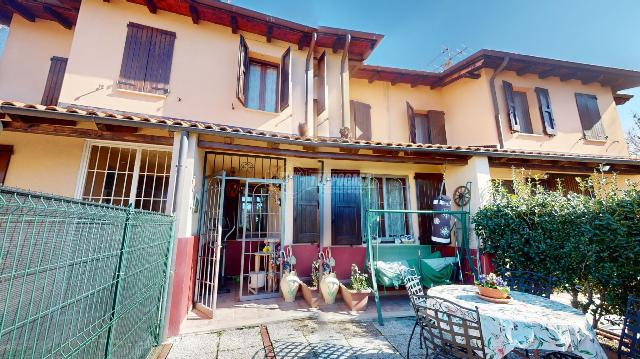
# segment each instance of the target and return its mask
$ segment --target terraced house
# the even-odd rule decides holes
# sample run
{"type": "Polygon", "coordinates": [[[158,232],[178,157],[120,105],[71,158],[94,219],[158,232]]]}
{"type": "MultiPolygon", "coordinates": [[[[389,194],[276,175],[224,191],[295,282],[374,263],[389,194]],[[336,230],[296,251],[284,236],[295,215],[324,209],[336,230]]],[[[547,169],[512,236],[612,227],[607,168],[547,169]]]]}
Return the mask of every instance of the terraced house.
{"type": "MultiPolygon", "coordinates": [[[[3,0],[0,17],[11,28],[0,64],[0,184],[115,205],[175,214],[177,244],[170,293],[170,333],[175,334],[192,304],[212,316],[220,295],[234,295],[233,299],[254,300],[278,294],[266,249],[292,247],[300,276],[307,276],[320,247],[331,247],[339,279],[348,276],[351,264],[365,265],[364,214],[365,209],[431,209],[435,197],[442,193],[461,195],[471,214],[486,201],[492,179],[510,180],[513,168],[525,168],[554,186],[560,178],[568,190],[576,190],[576,176],[586,176],[595,170],[618,174],[620,183],[640,176],[640,160],[630,159],[616,107],[630,98],[618,91],[640,86],[640,72],[483,49],[440,73],[369,65],[366,60],[384,38],[379,34],[335,28],[307,26],[214,0],[45,0],[3,0]],[[240,278],[230,294],[220,292],[222,276],[240,278]]],[[[450,257],[462,243],[440,244],[432,242],[432,221],[419,215],[387,213],[375,224],[380,242],[416,241],[450,257]]],[[[478,248],[472,235],[467,247],[478,248]]]]}

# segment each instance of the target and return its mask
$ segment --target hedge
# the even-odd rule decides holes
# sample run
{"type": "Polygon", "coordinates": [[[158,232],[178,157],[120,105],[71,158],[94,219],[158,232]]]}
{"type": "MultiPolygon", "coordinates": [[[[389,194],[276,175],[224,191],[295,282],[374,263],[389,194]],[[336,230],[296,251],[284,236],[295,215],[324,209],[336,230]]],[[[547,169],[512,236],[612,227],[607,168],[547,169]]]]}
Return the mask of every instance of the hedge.
{"type": "Polygon", "coordinates": [[[513,182],[514,193],[510,193],[499,183],[494,183],[491,194],[491,202],[476,213],[473,220],[476,233],[482,244],[483,252],[495,255],[494,263],[498,271],[523,270],[536,272],[555,277],[557,281],[557,290],[566,291],[572,294],[572,305],[593,316],[593,326],[597,328],[602,316],[611,314],[622,315],[629,295],[640,296],[640,192],[635,184],[628,183],[623,191],[616,186],[617,177],[594,174],[587,180],[577,179],[585,195],[571,193],[564,195],[561,182],[557,191],[548,191],[534,178],[526,178],[524,170],[518,173],[514,171],[513,182]]]}

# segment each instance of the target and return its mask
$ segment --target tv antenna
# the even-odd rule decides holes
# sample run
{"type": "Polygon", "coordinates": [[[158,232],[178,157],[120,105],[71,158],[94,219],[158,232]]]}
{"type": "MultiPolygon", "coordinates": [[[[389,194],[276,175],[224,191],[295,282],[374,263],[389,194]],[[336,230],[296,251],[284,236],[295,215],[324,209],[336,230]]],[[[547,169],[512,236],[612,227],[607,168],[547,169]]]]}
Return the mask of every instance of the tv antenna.
{"type": "Polygon", "coordinates": [[[440,53],[429,62],[428,66],[430,66],[440,59],[444,58],[440,64],[432,67],[435,71],[441,72],[446,70],[452,66],[457,58],[467,53],[468,47],[464,45],[460,48],[452,51],[452,49],[447,46],[443,46],[443,48],[440,53]]]}

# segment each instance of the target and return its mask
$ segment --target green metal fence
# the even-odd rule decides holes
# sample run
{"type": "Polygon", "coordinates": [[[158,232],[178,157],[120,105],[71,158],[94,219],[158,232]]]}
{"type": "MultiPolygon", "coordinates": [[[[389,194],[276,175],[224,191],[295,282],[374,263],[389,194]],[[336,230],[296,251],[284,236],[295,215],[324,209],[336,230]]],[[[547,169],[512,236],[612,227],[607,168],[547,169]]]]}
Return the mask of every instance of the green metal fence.
{"type": "Polygon", "coordinates": [[[173,239],[173,218],[162,214],[73,200],[0,187],[0,358],[144,358],[160,340],[166,292],[167,274],[173,239]]]}

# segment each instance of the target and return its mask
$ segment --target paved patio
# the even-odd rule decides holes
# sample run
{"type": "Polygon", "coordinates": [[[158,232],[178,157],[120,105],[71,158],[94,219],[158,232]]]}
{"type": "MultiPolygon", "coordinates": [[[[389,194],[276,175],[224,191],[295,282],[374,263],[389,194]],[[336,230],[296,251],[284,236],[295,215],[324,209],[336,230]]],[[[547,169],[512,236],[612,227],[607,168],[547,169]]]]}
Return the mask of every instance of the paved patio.
{"type": "MultiPolygon", "coordinates": [[[[333,322],[305,319],[273,323],[266,325],[277,358],[404,358],[410,333],[414,323],[412,317],[387,319],[383,327],[374,321],[345,321],[333,322]]],[[[265,351],[258,326],[225,330],[206,334],[191,334],[171,339],[173,345],[168,355],[169,359],[186,358],[265,358],[265,351]]],[[[417,336],[412,343],[410,358],[424,358],[424,352],[419,349],[417,336]]]]}

